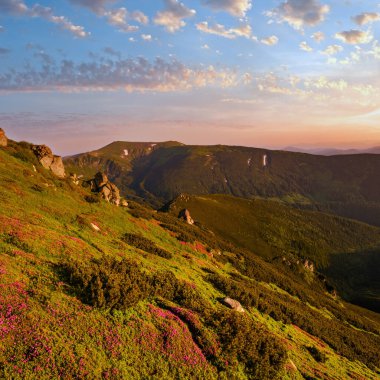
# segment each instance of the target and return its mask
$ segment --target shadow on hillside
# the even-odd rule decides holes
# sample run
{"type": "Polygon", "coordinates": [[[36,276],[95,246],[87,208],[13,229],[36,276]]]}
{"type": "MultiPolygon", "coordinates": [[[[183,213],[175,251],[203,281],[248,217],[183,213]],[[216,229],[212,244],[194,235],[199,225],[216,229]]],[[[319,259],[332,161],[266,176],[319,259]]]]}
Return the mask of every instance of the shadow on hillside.
{"type": "Polygon", "coordinates": [[[376,249],[352,253],[343,253],[331,255],[330,260],[330,265],[324,272],[336,288],[341,296],[348,301],[376,312],[380,313],[380,247],[376,249]]]}

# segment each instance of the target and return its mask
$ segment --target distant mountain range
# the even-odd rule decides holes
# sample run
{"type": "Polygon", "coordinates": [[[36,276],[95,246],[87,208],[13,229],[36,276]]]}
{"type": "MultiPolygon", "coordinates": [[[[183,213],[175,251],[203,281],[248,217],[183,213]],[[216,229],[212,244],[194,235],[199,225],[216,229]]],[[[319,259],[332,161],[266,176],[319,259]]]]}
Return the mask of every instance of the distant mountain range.
{"type": "Polygon", "coordinates": [[[332,212],[380,226],[380,154],[365,154],[326,156],[284,151],[274,151],[254,148],[233,146],[189,146],[176,142],[148,143],[120,142],[112,143],[98,150],[65,158],[66,169],[90,178],[99,170],[105,171],[112,181],[116,183],[125,195],[139,197],[153,205],[158,207],[183,193],[198,195],[205,194],[226,194],[244,198],[260,197],[278,199],[298,207],[332,212]]]}
{"type": "Polygon", "coordinates": [[[353,149],[348,149],[326,148],[302,148],[291,146],[289,146],[284,148],[285,151],[304,153],[309,153],[309,154],[329,156],[338,155],[343,155],[366,154],[380,154],[380,146],[370,148],[358,149],[351,148],[353,149]]]}

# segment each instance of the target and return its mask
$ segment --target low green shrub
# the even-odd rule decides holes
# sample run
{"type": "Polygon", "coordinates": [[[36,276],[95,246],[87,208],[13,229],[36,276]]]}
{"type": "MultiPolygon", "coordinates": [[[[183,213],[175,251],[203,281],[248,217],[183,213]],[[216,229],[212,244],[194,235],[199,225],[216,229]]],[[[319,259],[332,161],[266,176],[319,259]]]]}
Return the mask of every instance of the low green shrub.
{"type": "Polygon", "coordinates": [[[142,235],[130,233],[123,234],[122,240],[128,244],[134,247],[155,255],[159,256],[166,259],[172,259],[172,254],[158,246],[152,241],[142,236],[142,235]]]}

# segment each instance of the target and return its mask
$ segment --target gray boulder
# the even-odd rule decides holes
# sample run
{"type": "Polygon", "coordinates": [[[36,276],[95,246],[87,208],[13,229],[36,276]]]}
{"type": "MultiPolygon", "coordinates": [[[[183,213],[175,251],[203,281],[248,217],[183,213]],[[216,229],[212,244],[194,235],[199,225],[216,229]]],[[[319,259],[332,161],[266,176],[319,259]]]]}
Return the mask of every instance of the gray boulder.
{"type": "Polygon", "coordinates": [[[46,169],[51,170],[53,174],[60,178],[65,178],[66,174],[65,173],[65,168],[61,157],[53,154],[51,149],[45,145],[36,145],[32,147],[33,151],[41,165],[46,169]]]}

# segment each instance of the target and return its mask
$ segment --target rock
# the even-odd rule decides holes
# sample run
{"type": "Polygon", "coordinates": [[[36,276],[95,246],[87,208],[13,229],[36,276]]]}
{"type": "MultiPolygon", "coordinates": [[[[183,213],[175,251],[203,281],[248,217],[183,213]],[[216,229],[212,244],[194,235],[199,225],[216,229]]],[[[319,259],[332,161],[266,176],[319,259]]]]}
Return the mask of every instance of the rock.
{"type": "Polygon", "coordinates": [[[289,361],[286,366],[286,369],[291,372],[295,372],[298,371],[297,367],[293,361],[289,359],[289,361]]]}
{"type": "Polygon", "coordinates": [[[4,131],[0,127],[0,146],[2,147],[6,147],[8,145],[8,141],[7,136],[6,136],[4,131]]]}
{"type": "Polygon", "coordinates": [[[194,223],[194,221],[191,216],[189,210],[185,209],[181,210],[178,216],[178,218],[185,220],[187,224],[193,225],[194,223]]]}
{"type": "Polygon", "coordinates": [[[63,178],[65,178],[65,168],[63,162],[62,157],[58,156],[54,156],[53,162],[52,163],[50,167],[50,169],[53,173],[55,175],[58,177],[63,178]]]}
{"type": "Polygon", "coordinates": [[[45,145],[35,145],[32,149],[37,158],[40,163],[44,168],[52,171],[54,175],[60,178],[65,178],[65,170],[63,162],[61,157],[53,155],[52,150],[45,145]]]}
{"type": "Polygon", "coordinates": [[[96,231],[97,232],[101,231],[100,230],[100,229],[96,224],[92,223],[90,224],[92,228],[92,229],[96,231]]]}
{"type": "Polygon", "coordinates": [[[75,173],[70,173],[70,179],[74,185],[79,185],[79,179],[75,173]]]}
{"type": "Polygon", "coordinates": [[[101,188],[106,185],[109,181],[107,175],[101,172],[98,172],[95,176],[94,178],[95,184],[97,188],[101,188]]]}
{"type": "Polygon", "coordinates": [[[128,207],[128,203],[127,200],[123,199],[122,199],[120,203],[120,206],[124,207],[128,207]]]}
{"type": "MultiPolygon", "coordinates": [[[[112,204],[119,206],[122,201],[120,196],[120,192],[117,186],[111,182],[109,180],[106,174],[98,172],[93,179],[84,183],[84,186],[90,186],[92,192],[99,193],[103,199],[112,204]]],[[[127,201],[124,200],[122,206],[127,207],[128,205],[127,201]]]]}
{"type": "Polygon", "coordinates": [[[244,313],[245,311],[241,304],[237,301],[229,297],[225,297],[222,301],[223,304],[228,307],[238,312],[240,312],[244,313]]]}
{"type": "Polygon", "coordinates": [[[305,260],[303,263],[303,265],[305,269],[310,271],[313,272],[314,272],[315,268],[314,269],[314,264],[310,261],[309,260],[305,260]]]}

